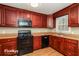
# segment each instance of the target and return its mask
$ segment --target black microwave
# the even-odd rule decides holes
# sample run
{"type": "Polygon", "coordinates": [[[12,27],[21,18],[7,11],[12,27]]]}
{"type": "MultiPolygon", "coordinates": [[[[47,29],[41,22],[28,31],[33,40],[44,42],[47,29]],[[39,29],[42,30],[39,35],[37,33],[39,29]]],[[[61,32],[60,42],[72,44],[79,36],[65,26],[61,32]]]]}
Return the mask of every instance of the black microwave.
{"type": "Polygon", "coordinates": [[[28,19],[20,18],[22,19],[18,19],[18,26],[21,27],[32,27],[32,21],[28,19]]]}

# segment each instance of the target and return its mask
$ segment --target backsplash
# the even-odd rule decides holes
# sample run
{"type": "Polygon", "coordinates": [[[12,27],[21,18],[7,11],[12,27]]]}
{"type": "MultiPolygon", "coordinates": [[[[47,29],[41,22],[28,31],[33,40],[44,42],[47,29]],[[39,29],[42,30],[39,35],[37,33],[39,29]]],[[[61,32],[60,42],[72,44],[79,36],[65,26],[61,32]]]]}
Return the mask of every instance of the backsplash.
{"type": "Polygon", "coordinates": [[[7,34],[14,33],[18,33],[18,30],[31,30],[32,33],[36,33],[43,32],[51,32],[51,29],[43,28],[10,28],[4,27],[0,27],[0,34],[5,34],[9,33],[7,34]]]}
{"type": "MultiPolygon", "coordinates": [[[[33,33],[46,32],[56,32],[56,31],[55,27],[54,29],[42,28],[10,28],[4,27],[0,27],[0,34],[5,34],[9,33],[7,34],[14,33],[18,33],[18,30],[31,30],[32,34],[33,33]]],[[[79,34],[79,27],[73,27],[68,29],[70,30],[66,32],[62,32],[64,33],[75,34],[79,34]]]]}
{"type": "MultiPolygon", "coordinates": [[[[79,34],[79,27],[69,27],[69,31],[65,31],[65,32],[63,31],[62,33],[67,33],[67,34],[79,34]]],[[[56,32],[56,28],[53,29],[52,32],[56,32]]],[[[60,33],[61,33],[61,32],[60,33]]]]}

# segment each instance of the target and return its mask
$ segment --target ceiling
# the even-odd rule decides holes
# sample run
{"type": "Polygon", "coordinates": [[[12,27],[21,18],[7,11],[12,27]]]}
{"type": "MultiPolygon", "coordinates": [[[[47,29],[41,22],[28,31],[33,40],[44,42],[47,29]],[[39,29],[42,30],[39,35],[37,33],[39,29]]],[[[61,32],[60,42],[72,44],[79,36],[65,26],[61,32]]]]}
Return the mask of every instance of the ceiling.
{"type": "Polygon", "coordinates": [[[39,6],[34,8],[35,7],[31,7],[30,3],[2,3],[2,4],[15,7],[20,8],[27,10],[28,10],[40,13],[46,14],[49,15],[47,14],[52,14],[68,6],[72,4],[73,3],[39,3],[39,6]]]}

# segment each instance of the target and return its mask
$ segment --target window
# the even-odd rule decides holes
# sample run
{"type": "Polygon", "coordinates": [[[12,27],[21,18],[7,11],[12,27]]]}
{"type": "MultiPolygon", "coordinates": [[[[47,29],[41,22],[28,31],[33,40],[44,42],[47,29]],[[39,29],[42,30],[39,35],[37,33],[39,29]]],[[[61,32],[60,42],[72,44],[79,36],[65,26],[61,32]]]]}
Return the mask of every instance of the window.
{"type": "Polygon", "coordinates": [[[68,15],[67,15],[60,17],[56,18],[56,31],[59,32],[64,32],[69,30],[68,25],[68,15]]]}

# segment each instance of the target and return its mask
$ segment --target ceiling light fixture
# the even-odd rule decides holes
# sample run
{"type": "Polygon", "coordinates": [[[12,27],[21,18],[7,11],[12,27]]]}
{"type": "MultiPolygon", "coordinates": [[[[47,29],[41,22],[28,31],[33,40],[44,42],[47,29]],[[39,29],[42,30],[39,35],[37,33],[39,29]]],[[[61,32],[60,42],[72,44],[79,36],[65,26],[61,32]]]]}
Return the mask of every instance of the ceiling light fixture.
{"type": "Polygon", "coordinates": [[[31,3],[31,6],[34,7],[38,7],[38,3],[31,3]]]}

